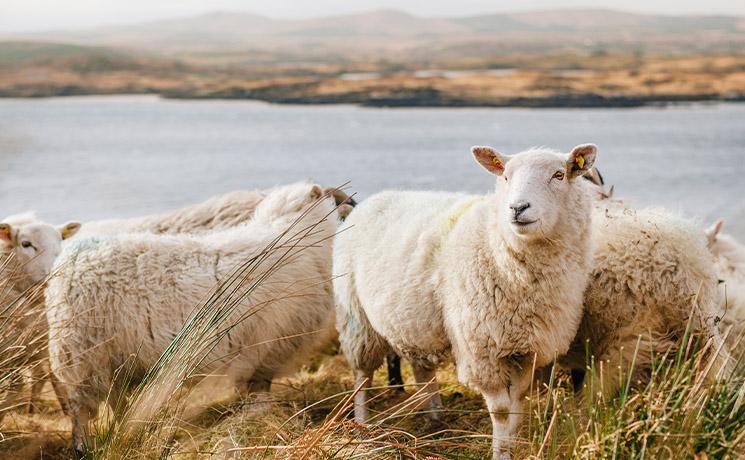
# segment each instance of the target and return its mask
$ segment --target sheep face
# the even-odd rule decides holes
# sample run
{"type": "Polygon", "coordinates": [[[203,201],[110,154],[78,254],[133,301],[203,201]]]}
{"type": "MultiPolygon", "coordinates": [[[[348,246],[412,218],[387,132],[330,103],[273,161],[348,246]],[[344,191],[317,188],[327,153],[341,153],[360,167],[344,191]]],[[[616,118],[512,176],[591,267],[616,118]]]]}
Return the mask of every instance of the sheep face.
{"type": "Polygon", "coordinates": [[[18,220],[11,218],[0,224],[0,242],[5,246],[5,250],[13,255],[16,264],[20,267],[29,285],[43,281],[50,273],[55,260],[61,250],[61,241],[74,235],[80,227],[79,223],[73,222],[57,227],[42,222],[29,220],[27,216],[23,216],[23,218],[18,220]]]}
{"type": "Polygon", "coordinates": [[[497,192],[500,202],[499,216],[501,221],[500,227],[520,239],[551,238],[560,219],[567,207],[575,204],[578,189],[583,186],[578,179],[592,167],[598,150],[592,143],[575,147],[570,154],[562,154],[548,150],[538,149],[530,150],[511,156],[501,154],[490,147],[473,147],[472,151],[476,160],[489,172],[501,177],[497,184],[497,192]]]}

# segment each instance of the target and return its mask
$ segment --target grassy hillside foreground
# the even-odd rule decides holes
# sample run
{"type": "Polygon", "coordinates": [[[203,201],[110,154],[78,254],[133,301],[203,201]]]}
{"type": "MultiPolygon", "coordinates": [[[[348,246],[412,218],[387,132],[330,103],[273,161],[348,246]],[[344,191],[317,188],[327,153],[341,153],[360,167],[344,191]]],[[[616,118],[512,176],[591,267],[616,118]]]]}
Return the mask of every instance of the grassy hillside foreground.
{"type": "MultiPolygon", "coordinates": [[[[98,423],[98,449],[90,458],[165,458],[174,459],[249,458],[344,458],[483,458],[489,454],[491,425],[480,396],[457,384],[452,365],[439,371],[446,411],[444,426],[433,427],[416,411],[417,389],[408,385],[405,391],[380,387],[373,403],[374,425],[364,428],[349,420],[353,390],[351,374],[341,356],[323,354],[296,376],[276,381],[270,400],[236,400],[228,384],[215,377],[180,399],[184,410],[154,417],[147,425],[146,434],[135,438],[124,436],[126,423],[144,426],[139,420],[116,424],[98,423]],[[173,432],[172,442],[162,435],[173,432]]],[[[745,454],[745,410],[737,401],[742,395],[743,378],[732,378],[719,384],[707,384],[700,378],[706,363],[681,353],[661,360],[649,384],[622,393],[618,398],[608,402],[597,395],[599,380],[590,381],[581,399],[575,398],[565,375],[536,386],[525,403],[526,415],[514,458],[615,458],[694,459],[739,458],[745,454]]],[[[0,450],[0,457],[11,460],[68,458],[68,424],[49,391],[39,414],[10,413],[0,450]]],[[[383,373],[379,373],[374,384],[383,387],[383,373]]],[[[405,367],[405,381],[413,381],[409,369],[405,367]]],[[[103,420],[112,415],[102,410],[103,420]]]]}

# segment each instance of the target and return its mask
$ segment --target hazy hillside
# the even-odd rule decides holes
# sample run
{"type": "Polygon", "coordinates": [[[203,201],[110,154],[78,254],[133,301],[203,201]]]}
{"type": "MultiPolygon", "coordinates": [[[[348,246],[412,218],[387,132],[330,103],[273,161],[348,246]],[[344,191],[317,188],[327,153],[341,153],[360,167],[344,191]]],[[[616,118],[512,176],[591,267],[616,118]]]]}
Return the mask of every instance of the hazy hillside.
{"type": "Polygon", "coordinates": [[[231,53],[277,53],[277,60],[299,60],[337,62],[376,59],[410,59],[421,60],[479,57],[485,53],[500,54],[593,51],[640,51],[660,53],[719,52],[742,52],[745,48],[745,19],[725,16],[666,16],[637,14],[608,10],[561,10],[498,14],[456,18],[424,18],[393,10],[381,10],[368,13],[301,20],[278,20],[248,13],[216,12],[195,17],[81,31],[22,35],[15,38],[140,49],[186,58],[208,54],[230,58],[231,53]]]}
{"type": "Polygon", "coordinates": [[[655,34],[668,32],[691,33],[699,33],[705,31],[717,31],[733,33],[745,33],[745,22],[743,18],[723,16],[670,16],[637,14],[619,11],[596,9],[597,10],[553,10],[519,13],[497,14],[472,17],[458,20],[458,22],[471,26],[482,32],[532,32],[540,31],[547,32],[584,32],[588,31],[605,32],[626,32],[643,31],[655,34]]]}
{"type": "Polygon", "coordinates": [[[0,95],[25,97],[84,94],[160,94],[171,97],[200,98],[245,98],[284,103],[349,103],[392,106],[627,106],[681,101],[745,100],[745,18],[716,16],[679,17],[643,15],[607,10],[560,10],[450,18],[424,18],[394,10],[380,10],[367,13],[300,20],[278,20],[246,13],[216,12],[195,17],[80,31],[0,37],[0,95]]]}

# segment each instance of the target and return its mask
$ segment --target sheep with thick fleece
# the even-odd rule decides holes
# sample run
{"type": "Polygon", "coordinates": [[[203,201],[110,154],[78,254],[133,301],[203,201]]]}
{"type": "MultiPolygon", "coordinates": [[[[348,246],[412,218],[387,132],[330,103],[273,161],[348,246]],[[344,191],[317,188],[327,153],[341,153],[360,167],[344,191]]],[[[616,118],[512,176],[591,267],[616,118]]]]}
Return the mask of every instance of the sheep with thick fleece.
{"type": "MultiPolygon", "coordinates": [[[[29,405],[29,411],[33,411],[35,403],[49,374],[47,347],[46,318],[44,314],[43,299],[39,287],[46,279],[58,254],[60,253],[62,240],[73,236],[81,226],[76,222],[69,222],[60,226],[55,226],[42,222],[32,212],[7,217],[0,222],[0,259],[4,308],[13,318],[6,321],[6,326],[19,330],[19,339],[22,333],[27,343],[19,343],[14,340],[7,345],[14,347],[12,353],[17,359],[21,359],[17,346],[23,345],[23,360],[33,365],[30,369],[32,381],[29,405]]],[[[6,413],[6,409],[18,404],[22,396],[23,380],[15,379],[5,396],[0,413],[0,422],[6,413]]],[[[64,407],[64,400],[59,401],[64,407]]]]}
{"type": "MultiPolygon", "coordinates": [[[[87,424],[110,389],[118,392],[115,374],[118,367],[134,356],[132,375],[139,375],[156,362],[182,327],[192,311],[243,263],[260,254],[277,238],[286,246],[293,232],[283,234],[291,225],[310,234],[301,241],[303,248],[278,265],[269,277],[249,294],[226,320],[226,324],[235,324],[234,328],[217,342],[211,356],[207,357],[204,372],[225,372],[240,389],[259,377],[270,379],[275,375],[293,370],[301,354],[309,352],[333,330],[333,300],[331,282],[331,238],[337,229],[337,215],[334,203],[316,184],[301,183],[275,189],[257,207],[252,220],[235,228],[198,236],[180,235],[126,234],[77,240],[66,246],[57,261],[57,273],[49,280],[46,296],[52,370],[63,385],[72,422],[74,447],[83,447],[87,424]]],[[[261,260],[253,273],[263,273],[282,260],[283,251],[274,250],[261,260]]]]}
{"type": "Polygon", "coordinates": [[[89,236],[144,232],[162,234],[195,233],[228,228],[241,224],[252,218],[256,207],[265,197],[268,191],[258,190],[241,190],[213,197],[203,202],[165,213],[122,219],[109,219],[85,223],[78,235],[77,239],[89,236]]]}
{"type": "MultiPolygon", "coordinates": [[[[608,205],[612,203],[618,203],[618,200],[612,200],[614,189],[613,185],[607,192],[605,189],[605,182],[601,173],[596,167],[591,167],[582,177],[592,183],[595,187],[595,191],[598,199],[603,201],[604,205],[608,205]]],[[[387,357],[388,385],[403,390],[403,378],[401,373],[400,358],[394,353],[390,353],[387,357]]]]}
{"type": "Polygon", "coordinates": [[[521,400],[531,380],[533,365],[544,366],[566,351],[577,330],[582,313],[583,294],[591,268],[591,183],[578,178],[592,166],[597,153],[595,145],[580,145],[565,155],[541,148],[507,157],[487,147],[474,147],[471,152],[486,170],[499,177],[495,193],[484,196],[427,192],[383,192],[361,203],[346,221],[334,244],[334,285],[337,302],[337,323],[342,349],[362,390],[355,396],[355,417],[358,422],[367,421],[366,390],[374,372],[390,349],[412,362],[415,378],[433,395],[428,402],[434,417],[440,404],[434,377],[435,367],[450,356],[455,360],[459,380],[483,393],[493,425],[493,457],[509,457],[509,444],[520,420],[521,400]]]}
{"type": "Polygon", "coordinates": [[[730,234],[720,233],[725,222],[721,219],[705,230],[708,247],[714,258],[715,270],[720,282],[720,292],[722,297],[720,313],[722,318],[721,329],[727,336],[728,340],[733,348],[742,348],[745,344],[745,247],[730,234]]]}
{"type": "MultiPolygon", "coordinates": [[[[10,216],[3,220],[4,224],[0,238],[3,242],[0,251],[5,255],[3,271],[10,287],[9,294],[21,296],[23,292],[48,276],[55,260],[61,249],[59,240],[73,237],[77,239],[98,235],[112,235],[122,233],[147,232],[160,234],[197,233],[229,228],[244,223],[252,218],[256,207],[272,190],[249,190],[232,192],[211,198],[201,203],[165,213],[125,219],[112,219],[85,223],[82,228],[78,222],[71,222],[56,228],[39,220],[32,212],[10,216]]],[[[33,409],[33,403],[38,397],[49,371],[44,358],[39,365],[32,368],[33,383],[29,408],[33,409]]],[[[338,213],[345,216],[356,202],[340,189],[326,189],[326,193],[332,195],[339,206],[338,213]]],[[[24,302],[24,310],[44,311],[43,300],[41,295],[30,300],[28,294],[24,302]]],[[[46,338],[46,317],[42,323],[35,325],[40,337],[46,338]]],[[[21,393],[19,387],[13,398],[7,398],[5,406],[17,404],[21,393]]],[[[33,348],[46,354],[46,341],[33,348]]],[[[254,382],[254,387],[267,386],[270,382],[254,382]]],[[[31,316],[26,315],[25,324],[30,327],[31,316]]]]}
{"type": "MultiPolygon", "coordinates": [[[[112,219],[88,222],[83,225],[76,238],[142,232],[160,234],[200,234],[216,230],[223,230],[245,223],[253,218],[256,208],[273,189],[261,190],[241,190],[214,197],[200,203],[164,213],[124,219],[112,219]]],[[[340,188],[326,188],[324,193],[333,197],[337,205],[337,211],[340,218],[346,217],[357,202],[340,188]]],[[[271,380],[267,380],[268,376],[257,376],[257,380],[250,381],[250,387],[255,390],[268,391],[271,385],[271,380]]]]}
{"type": "Polygon", "coordinates": [[[601,391],[608,396],[616,394],[633,361],[631,380],[635,383],[648,375],[654,354],[661,354],[680,344],[690,319],[695,329],[714,339],[713,348],[721,346],[721,337],[714,326],[719,300],[713,261],[700,230],[690,222],[667,211],[656,209],[630,209],[616,203],[606,204],[600,201],[593,212],[594,268],[585,295],[585,310],[579,330],[568,354],[560,359],[562,365],[581,373],[586,367],[588,345],[598,367],[603,365],[601,391]]]}

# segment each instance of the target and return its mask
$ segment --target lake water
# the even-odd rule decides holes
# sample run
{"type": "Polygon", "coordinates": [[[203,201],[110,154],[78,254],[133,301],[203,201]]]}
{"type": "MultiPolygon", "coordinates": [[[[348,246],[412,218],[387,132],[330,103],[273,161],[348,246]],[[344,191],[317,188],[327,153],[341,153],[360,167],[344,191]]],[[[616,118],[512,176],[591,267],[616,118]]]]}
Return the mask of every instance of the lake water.
{"type": "Polygon", "coordinates": [[[383,189],[432,189],[486,192],[493,188],[493,179],[472,161],[468,148],[475,144],[490,144],[505,153],[513,153],[534,145],[544,145],[567,151],[578,143],[593,142],[599,145],[598,165],[608,184],[616,184],[616,196],[633,197],[639,205],[658,205],[678,210],[707,222],[722,216],[731,232],[745,234],[745,104],[686,105],[663,108],[610,109],[372,109],[349,106],[280,106],[248,101],[177,101],[145,96],[36,99],[0,99],[1,216],[32,209],[48,221],[133,216],[177,208],[230,190],[265,187],[311,177],[329,187],[349,181],[361,199],[383,189]]]}

